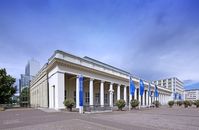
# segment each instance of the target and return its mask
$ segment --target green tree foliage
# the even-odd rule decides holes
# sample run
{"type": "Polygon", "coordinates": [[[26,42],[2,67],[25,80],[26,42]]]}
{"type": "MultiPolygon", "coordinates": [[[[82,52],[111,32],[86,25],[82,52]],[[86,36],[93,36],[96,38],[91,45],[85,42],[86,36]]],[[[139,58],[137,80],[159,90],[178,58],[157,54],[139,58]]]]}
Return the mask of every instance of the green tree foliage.
{"type": "Polygon", "coordinates": [[[173,107],[174,103],[173,99],[172,101],[169,101],[168,104],[170,107],[173,107]]]}
{"type": "Polygon", "coordinates": [[[132,108],[136,108],[139,104],[139,101],[137,100],[131,100],[131,106],[132,108]]]}
{"type": "Polygon", "coordinates": [[[27,87],[23,89],[20,95],[20,101],[23,102],[29,102],[29,88],[27,87]]]}
{"type": "Polygon", "coordinates": [[[9,103],[10,99],[15,93],[16,91],[14,87],[13,88],[13,84],[15,83],[15,78],[14,78],[9,75],[7,75],[6,69],[0,69],[0,104],[4,104],[9,103]]]}
{"type": "Polygon", "coordinates": [[[72,111],[72,107],[76,104],[75,103],[73,99],[68,99],[64,100],[63,104],[66,106],[68,110],[72,111]]]}

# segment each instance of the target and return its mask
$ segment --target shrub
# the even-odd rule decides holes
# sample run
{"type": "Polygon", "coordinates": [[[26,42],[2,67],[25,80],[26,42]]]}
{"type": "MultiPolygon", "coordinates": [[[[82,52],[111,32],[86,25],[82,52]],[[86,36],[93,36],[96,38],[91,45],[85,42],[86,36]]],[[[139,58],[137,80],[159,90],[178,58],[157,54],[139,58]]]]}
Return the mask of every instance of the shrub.
{"type": "Polygon", "coordinates": [[[139,104],[139,101],[137,100],[131,100],[131,106],[132,108],[136,108],[139,104]]]}
{"type": "Polygon", "coordinates": [[[174,104],[174,101],[169,101],[168,104],[171,108],[174,104]]]}
{"type": "Polygon", "coordinates": [[[190,108],[192,105],[193,103],[194,105],[194,102],[190,100],[189,103],[190,108]]]}
{"type": "Polygon", "coordinates": [[[179,106],[180,106],[184,103],[182,101],[178,101],[175,103],[179,106]]]}
{"type": "Polygon", "coordinates": [[[73,99],[66,99],[63,103],[67,108],[68,110],[72,111],[72,107],[76,104],[75,103],[73,99]]]}
{"type": "Polygon", "coordinates": [[[159,101],[155,101],[151,104],[154,104],[157,109],[160,105],[161,105],[159,101]]]}
{"type": "Polygon", "coordinates": [[[194,103],[194,104],[198,109],[199,105],[199,100],[196,100],[194,103]]]}
{"type": "Polygon", "coordinates": [[[126,104],[124,100],[122,99],[116,101],[116,105],[118,108],[118,110],[122,110],[125,106],[126,104]]]}
{"type": "Polygon", "coordinates": [[[190,101],[186,100],[183,102],[185,108],[188,108],[186,107],[191,106],[190,103],[190,101]]]}

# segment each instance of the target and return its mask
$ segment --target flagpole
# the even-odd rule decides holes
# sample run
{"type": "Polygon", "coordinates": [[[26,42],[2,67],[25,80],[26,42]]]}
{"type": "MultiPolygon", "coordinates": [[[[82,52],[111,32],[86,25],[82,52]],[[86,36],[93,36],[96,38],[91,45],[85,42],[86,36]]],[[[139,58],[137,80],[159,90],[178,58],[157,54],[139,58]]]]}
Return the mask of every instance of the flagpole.
{"type": "Polygon", "coordinates": [[[130,76],[129,81],[129,112],[131,109],[130,105],[131,99],[130,87],[131,77],[130,75],[129,78],[130,76]]]}

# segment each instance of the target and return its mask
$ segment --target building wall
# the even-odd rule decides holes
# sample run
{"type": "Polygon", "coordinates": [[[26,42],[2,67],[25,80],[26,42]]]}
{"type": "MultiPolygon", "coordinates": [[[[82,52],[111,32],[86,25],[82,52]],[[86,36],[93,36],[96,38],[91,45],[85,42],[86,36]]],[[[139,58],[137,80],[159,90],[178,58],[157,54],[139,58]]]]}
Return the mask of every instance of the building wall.
{"type": "Polygon", "coordinates": [[[31,81],[30,94],[30,103],[31,107],[48,107],[48,90],[47,75],[46,70],[43,70],[41,74],[32,82],[31,81]]]}

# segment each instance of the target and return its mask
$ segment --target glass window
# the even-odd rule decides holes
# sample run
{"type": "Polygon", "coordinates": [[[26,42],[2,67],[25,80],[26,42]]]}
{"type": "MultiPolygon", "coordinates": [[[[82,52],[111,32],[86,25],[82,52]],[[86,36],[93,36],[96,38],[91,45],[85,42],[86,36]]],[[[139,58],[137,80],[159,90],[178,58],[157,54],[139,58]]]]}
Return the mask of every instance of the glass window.
{"type": "Polygon", "coordinates": [[[88,105],[89,101],[89,92],[85,92],[85,103],[87,103],[88,105]]]}
{"type": "Polygon", "coordinates": [[[104,103],[107,104],[108,104],[108,94],[104,94],[104,103]]]}
{"type": "Polygon", "coordinates": [[[101,94],[97,93],[95,95],[95,100],[96,104],[100,104],[100,95],[101,94]]]}

